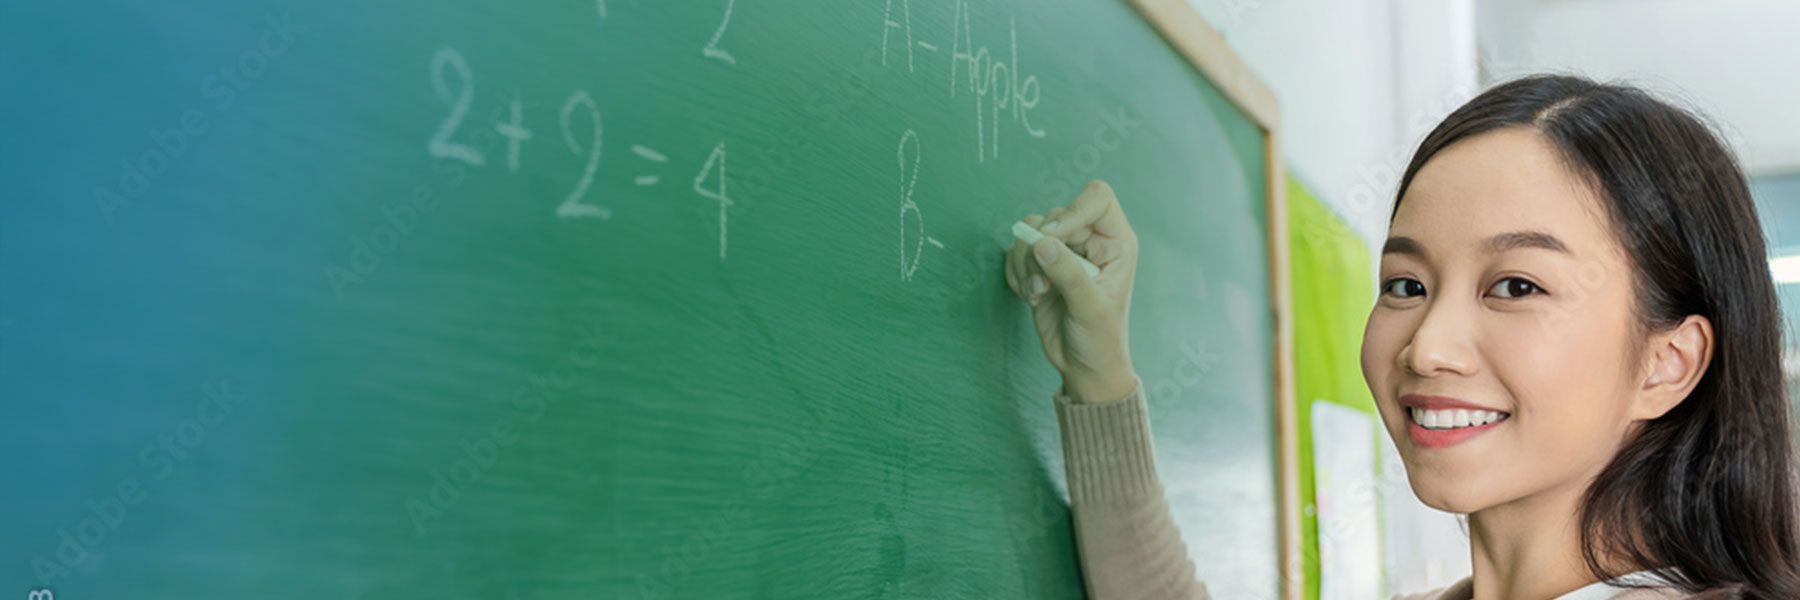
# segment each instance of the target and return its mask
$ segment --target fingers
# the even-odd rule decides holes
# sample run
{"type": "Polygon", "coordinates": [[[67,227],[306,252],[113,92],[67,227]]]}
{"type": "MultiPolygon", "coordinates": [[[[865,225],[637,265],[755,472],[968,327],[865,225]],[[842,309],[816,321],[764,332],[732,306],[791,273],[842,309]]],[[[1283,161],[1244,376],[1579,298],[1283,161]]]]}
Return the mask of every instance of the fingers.
{"type": "MultiPolygon", "coordinates": [[[[1107,227],[1119,237],[1130,235],[1131,231],[1112,191],[1104,182],[1096,181],[1090,183],[1069,207],[1053,208],[1044,215],[1027,215],[1021,221],[1044,232],[1047,239],[1059,240],[1059,253],[1093,254],[1088,260],[1108,258],[1118,250],[1107,245],[1096,249],[1088,243],[1100,227],[1107,227]]],[[[1072,286],[1094,290],[1098,299],[1098,287],[1081,269],[1079,261],[1068,261],[1067,266],[1083,276],[1061,285],[1036,257],[1034,248],[1016,241],[1006,254],[1007,281],[1015,294],[1034,307],[1052,290],[1062,291],[1072,286]]]]}
{"type": "Polygon", "coordinates": [[[1041,274],[1041,269],[1036,266],[1031,257],[1032,247],[1016,240],[1007,250],[1004,259],[1007,282],[1014,294],[1029,305],[1035,306],[1041,295],[1048,290],[1048,282],[1041,274]]]}
{"type": "Polygon", "coordinates": [[[1069,212],[1068,207],[1057,207],[1048,211],[1040,223],[1032,223],[1033,227],[1039,227],[1041,232],[1047,235],[1054,235],[1063,240],[1066,245],[1079,251],[1080,245],[1085,243],[1092,235],[1092,229],[1088,227],[1063,227],[1054,234],[1048,231],[1044,231],[1040,228],[1045,224],[1062,220],[1069,212]]]}
{"type": "Polygon", "coordinates": [[[1055,235],[1070,243],[1085,243],[1086,229],[1090,228],[1097,234],[1109,236],[1120,236],[1130,234],[1131,230],[1112,188],[1103,181],[1093,180],[1085,187],[1067,209],[1061,212],[1051,211],[1052,216],[1042,225],[1033,225],[1047,235],[1055,235]]]}
{"type": "MultiPolygon", "coordinates": [[[[1044,278],[1041,268],[1031,256],[1031,246],[1016,240],[1014,246],[1020,250],[1012,256],[1021,298],[1029,305],[1035,306],[1040,298],[1049,288],[1048,280],[1044,278]]],[[[1046,220],[1046,216],[1028,215],[1021,220],[1034,228],[1040,225],[1046,220]]]]}
{"type": "Polygon", "coordinates": [[[1029,304],[1033,304],[1033,297],[1037,292],[1033,291],[1034,277],[1038,271],[1035,267],[1029,266],[1030,260],[1031,246],[1015,240],[1014,245],[1007,250],[1005,260],[1008,282],[1014,293],[1029,304]]]}
{"type": "Polygon", "coordinates": [[[1047,236],[1032,247],[1032,263],[1037,264],[1047,279],[1051,288],[1061,295],[1070,315],[1078,320],[1092,322],[1104,317],[1107,310],[1107,300],[1095,281],[1089,277],[1072,252],[1058,239],[1047,236]]]}
{"type": "Polygon", "coordinates": [[[1017,296],[1024,298],[1017,281],[1015,263],[1015,256],[1019,251],[1020,245],[1016,239],[1013,245],[1003,252],[1003,266],[1004,278],[1010,290],[1017,296]]]}
{"type": "Polygon", "coordinates": [[[1014,250],[1009,257],[1012,261],[1019,295],[1028,305],[1036,306],[1041,297],[1049,288],[1048,280],[1042,275],[1042,270],[1032,258],[1032,247],[1020,241],[1015,241],[1014,250]]]}
{"type": "Polygon", "coordinates": [[[1024,279],[1027,275],[1024,269],[1023,257],[1029,248],[1015,239],[1013,244],[1004,252],[1003,259],[1004,268],[1007,284],[1014,294],[1022,299],[1026,299],[1026,289],[1024,285],[1024,279]]]}

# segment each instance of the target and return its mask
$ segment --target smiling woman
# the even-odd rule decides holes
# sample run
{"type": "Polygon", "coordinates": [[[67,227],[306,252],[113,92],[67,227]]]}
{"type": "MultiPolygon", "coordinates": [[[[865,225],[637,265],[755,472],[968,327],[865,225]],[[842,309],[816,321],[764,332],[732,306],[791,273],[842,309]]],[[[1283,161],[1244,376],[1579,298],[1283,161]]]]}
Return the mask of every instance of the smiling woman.
{"type": "Polygon", "coordinates": [[[1779,316],[1760,227],[1744,178],[1724,145],[1697,119],[1638,90],[1566,77],[1537,77],[1502,85],[1456,111],[1423,142],[1402,179],[1391,233],[1430,240],[1411,249],[1441,248],[1437,261],[1390,244],[1383,256],[1382,297],[1369,317],[1363,369],[1392,432],[1397,422],[1395,396],[1418,390],[1470,395],[1514,413],[1480,443],[1438,450],[1397,439],[1420,499],[1446,511],[1469,512],[1477,595],[1491,597],[1545,581],[1504,564],[1535,553],[1548,568],[1577,547],[1584,576],[1608,579],[1630,569],[1647,570],[1682,589],[1719,597],[1800,598],[1791,425],[1779,369],[1779,316]],[[1399,297],[1395,283],[1419,292],[1435,287],[1440,298],[1399,297]],[[1437,285],[1405,277],[1410,268],[1437,285]],[[1536,243],[1507,243],[1507,237],[1536,239],[1536,243]],[[1573,547],[1557,537],[1578,536],[1573,547]]]}
{"type": "MultiPolygon", "coordinates": [[[[1363,373],[1418,498],[1435,509],[1467,514],[1474,575],[1421,599],[1800,598],[1800,537],[1792,427],[1779,367],[1779,313],[1758,220],[1743,175],[1723,143],[1695,117],[1633,88],[1559,75],[1516,80],[1487,91],[1454,112],[1424,140],[1402,178],[1381,261],[1380,296],[1367,321],[1361,356],[1363,373]]],[[[1120,204],[1106,185],[1096,183],[1065,209],[1025,219],[1050,235],[1032,246],[1014,245],[1007,262],[1008,282],[1033,307],[1044,350],[1065,379],[1057,400],[1078,543],[1090,591],[1097,597],[1203,598],[1154,472],[1142,384],[1132,372],[1124,331],[1138,246],[1120,204]],[[1090,281],[1068,257],[1073,252],[1102,265],[1101,277],[1090,281]]]]}

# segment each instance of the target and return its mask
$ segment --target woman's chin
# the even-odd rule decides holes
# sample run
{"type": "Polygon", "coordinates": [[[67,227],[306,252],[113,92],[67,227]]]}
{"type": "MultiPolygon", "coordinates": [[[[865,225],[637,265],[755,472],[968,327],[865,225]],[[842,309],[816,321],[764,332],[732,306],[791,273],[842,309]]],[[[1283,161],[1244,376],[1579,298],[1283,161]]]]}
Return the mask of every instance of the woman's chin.
{"type": "Polygon", "coordinates": [[[1479,491],[1479,487],[1457,478],[1448,478],[1436,475],[1409,476],[1409,482],[1415,496],[1425,505],[1440,511],[1458,514],[1469,514],[1486,507],[1488,503],[1483,500],[1483,495],[1479,491]]]}

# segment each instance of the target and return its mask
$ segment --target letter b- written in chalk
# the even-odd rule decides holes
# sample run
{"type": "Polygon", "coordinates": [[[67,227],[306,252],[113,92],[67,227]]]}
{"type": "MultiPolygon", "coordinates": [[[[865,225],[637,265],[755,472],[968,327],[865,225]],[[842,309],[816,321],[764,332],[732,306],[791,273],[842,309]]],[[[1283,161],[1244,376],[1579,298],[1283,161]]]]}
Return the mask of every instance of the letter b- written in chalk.
{"type": "Polygon", "coordinates": [[[913,130],[907,130],[902,137],[897,152],[901,176],[899,220],[900,244],[900,273],[902,281],[910,281],[917,269],[925,238],[921,211],[912,197],[916,186],[922,150],[917,133],[913,130]],[[915,224],[916,236],[907,237],[907,224],[909,211],[915,224]],[[910,162],[907,150],[910,143],[912,149],[910,162]]]}

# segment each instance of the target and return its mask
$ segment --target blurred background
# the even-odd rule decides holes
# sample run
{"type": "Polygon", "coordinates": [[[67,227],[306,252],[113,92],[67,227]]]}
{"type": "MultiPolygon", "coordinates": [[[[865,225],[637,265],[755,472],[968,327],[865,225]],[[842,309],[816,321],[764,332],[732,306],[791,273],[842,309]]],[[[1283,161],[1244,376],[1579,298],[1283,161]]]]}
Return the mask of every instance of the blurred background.
{"type": "MultiPolygon", "coordinates": [[[[1731,144],[1747,172],[1759,208],[1787,321],[1788,358],[1784,364],[1791,391],[1800,392],[1800,357],[1793,315],[1800,314],[1800,122],[1795,115],[1800,75],[1800,2],[1769,0],[1349,0],[1326,2],[1288,0],[1191,0],[1195,7],[1274,90],[1282,104],[1287,168],[1356,231],[1377,261],[1394,189],[1412,150],[1441,118],[1482,89],[1511,78],[1537,72],[1565,72],[1637,84],[1703,114],[1731,144]]],[[[1420,505],[1403,485],[1383,495],[1387,589],[1398,592],[1420,591],[1451,582],[1469,573],[1466,537],[1456,519],[1420,505]]]]}

